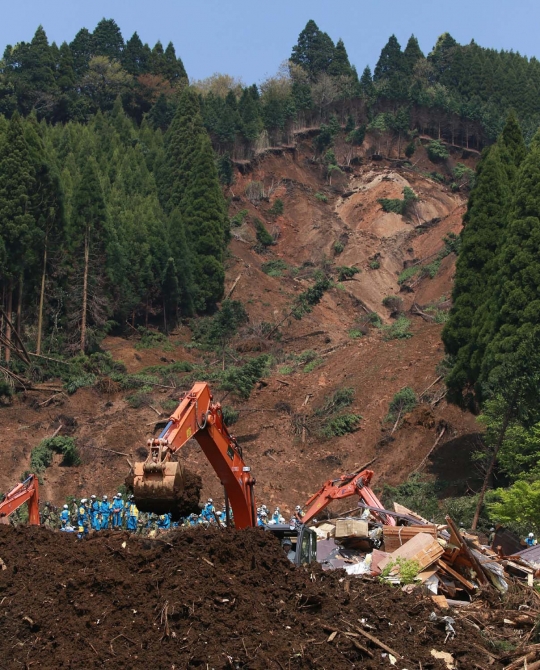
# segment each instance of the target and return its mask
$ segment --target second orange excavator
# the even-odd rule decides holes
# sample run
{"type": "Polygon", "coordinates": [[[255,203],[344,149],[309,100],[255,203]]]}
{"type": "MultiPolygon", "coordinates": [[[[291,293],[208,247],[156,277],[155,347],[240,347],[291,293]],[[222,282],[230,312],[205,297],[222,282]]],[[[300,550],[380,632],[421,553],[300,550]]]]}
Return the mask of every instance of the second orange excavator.
{"type": "Polygon", "coordinates": [[[377,508],[381,511],[372,511],[373,516],[385,525],[396,525],[395,518],[382,512],[383,505],[369,486],[374,472],[366,469],[360,471],[344,475],[336,479],[326,481],[319,490],[305,502],[306,511],[300,520],[306,525],[333,501],[355,496],[360,497],[370,508],[377,508]]]}
{"type": "Polygon", "coordinates": [[[8,523],[8,517],[25,503],[28,503],[29,517],[29,525],[40,525],[39,512],[39,488],[37,476],[31,473],[25,481],[16,485],[5,497],[0,504],[0,523],[8,523]]]}

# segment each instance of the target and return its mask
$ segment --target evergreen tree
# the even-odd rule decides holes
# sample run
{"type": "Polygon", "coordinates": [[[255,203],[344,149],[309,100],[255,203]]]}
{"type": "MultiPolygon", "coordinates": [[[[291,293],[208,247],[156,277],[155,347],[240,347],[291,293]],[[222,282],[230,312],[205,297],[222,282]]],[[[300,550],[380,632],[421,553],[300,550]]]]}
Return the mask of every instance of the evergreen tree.
{"type": "Polygon", "coordinates": [[[366,66],[364,69],[360,79],[360,89],[362,93],[365,98],[370,99],[374,96],[375,91],[374,90],[373,80],[371,70],[369,66],[366,66]]]}
{"type": "Polygon", "coordinates": [[[175,49],[171,41],[169,43],[164,51],[161,67],[159,73],[161,74],[173,84],[188,84],[188,79],[187,74],[181,59],[176,57],[175,49]]]}
{"type": "Polygon", "coordinates": [[[73,297],[79,299],[80,303],[71,316],[80,333],[79,346],[81,353],[85,353],[89,342],[88,328],[94,326],[98,327],[103,326],[107,315],[106,294],[103,286],[105,277],[106,251],[108,241],[107,214],[103,193],[98,174],[98,167],[94,158],[90,156],[86,158],[73,198],[72,215],[70,230],[73,263],[80,285],[72,286],[73,297]]]}
{"type": "Polygon", "coordinates": [[[415,66],[418,61],[426,58],[420,48],[417,38],[412,34],[403,53],[403,59],[404,69],[407,74],[412,74],[415,66]]]}
{"type": "Polygon", "coordinates": [[[500,141],[506,150],[503,155],[503,160],[505,160],[508,177],[512,182],[525,157],[527,152],[521,129],[515,113],[511,111],[507,118],[505,126],[502,133],[500,141]]]}
{"type": "Polygon", "coordinates": [[[55,68],[55,64],[48,41],[46,34],[42,26],[39,26],[26,52],[23,64],[23,71],[31,87],[36,90],[42,92],[49,92],[55,89],[56,84],[54,74],[55,68]]]}
{"type": "Polygon", "coordinates": [[[405,66],[403,54],[399,43],[395,35],[392,35],[383,49],[380,56],[374,71],[373,81],[377,82],[386,79],[393,79],[402,76],[405,70],[405,66]]]}
{"type": "Polygon", "coordinates": [[[343,40],[339,39],[336,44],[331,62],[328,68],[328,74],[335,76],[352,76],[352,71],[347,52],[343,40]]]}
{"type": "MultiPolygon", "coordinates": [[[[524,344],[532,338],[537,340],[540,336],[540,299],[538,291],[540,284],[540,146],[533,143],[529,152],[524,160],[512,186],[515,194],[505,238],[499,256],[499,269],[496,279],[496,291],[497,309],[491,336],[482,363],[482,381],[488,382],[496,370],[500,369],[508,358],[523,350],[524,344]]],[[[535,137],[540,141],[540,134],[535,137]]]]}
{"type": "Polygon", "coordinates": [[[447,383],[453,399],[459,400],[463,390],[474,385],[478,381],[484,350],[481,338],[481,333],[489,316],[482,309],[491,298],[491,279],[497,268],[497,257],[498,247],[506,226],[506,214],[510,197],[510,187],[501,157],[501,149],[495,145],[486,154],[478,168],[476,185],[471,194],[461,237],[462,242],[457,264],[452,298],[453,304],[449,319],[442,333],[442,337],[446,350],[455,361],[447,383]]]}
{"type": "MultiPolygon", "coordinates": [[[[33,214],[32,199],[35,192],[35,174],[29,148],[24,136],[23,123],[16,112],[10,121],[5,138],[0,147],[0,237],[3,242],[0,246],[1,276],[4,282],[5,308],[8,319],[12,322],[13,301],[15,284],[18,283],[18,291],[17,310],[20,318],[22,293],[25,271],[32,267],[35,260],[32,251],[37,233],[36,222],[33,214]]],[[[7,340],[11,341],[11,326],[7,322],[5,334],[7,340]]],[[[6,349],[6,361],[9,361],[9,350],[6,349]]]]}
{"type": "Polygon", "coordinates": [[[168,227],[169,246],[173,254],[176,272],[176,282],[178,289],[174,311],[177,316],[191,316],[194,312],[195,283],[192,256],[187,240],[186,232],[183,220],[179,210],[175,208],[172,212],[169,218],[168,227]]]}
{"type": "Polygon", "coordinates": [[[58,66],[56,74],[57,85],[61,92],[66,92],[73,90],[75,83],[75,79],[74,62],[71,50],[66,42],[63,42],[60,47],[59,52],[59,57],[58,66]]]}
{"type": "Polygon", "coordinates": [[[238,108],[241,119],[242,132],[245,138],[249,141],[254,141],[260,134],[263,129],[263,123],[259,111],[259,107],[252,93],[250,88],[244,88],[238,106],[238,108]]]}
{"type": "Polygon", "coordinates": [[[89,63],[95,52],[95,44],[93,35],[85,28],[82,28],[76,35],[74,39],[69,45],[73,56],[73,67],[77,77],[81,77],[88,69],[89,63]]]}
{"type": "Polygon", "coordinates": [[[297,65],[302,66],[313,81],[320,74],[328,71],[334,57],[335,47],[330,37],[319,29],[317,25],[313,20],[309,20],[304,29],[300,34],[297,43],[293,48],[290,60],[297,65]]]}
{"type": "Polygon", "coordinates": [[[147,72],[150,64],[150,51],[148,46],[143,44],[136,31],[126,43],[125,47],[122,52],[122,57],[121,61],[125,70],[132,75],[136,76],[147,72]]]}
{"type": "Polygon", "coordinates": [[[114,20],[103,18],[97,25],[93,33],[94,55],[103,56],[113,60],[120,60],[124,47],[124,41],[120,29],[114,20]]]}

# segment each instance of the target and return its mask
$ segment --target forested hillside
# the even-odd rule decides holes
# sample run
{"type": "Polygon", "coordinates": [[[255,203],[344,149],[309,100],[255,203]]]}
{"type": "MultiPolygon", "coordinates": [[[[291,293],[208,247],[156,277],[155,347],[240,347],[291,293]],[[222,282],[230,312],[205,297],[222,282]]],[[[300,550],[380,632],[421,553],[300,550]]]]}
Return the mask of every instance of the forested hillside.
{"type": "MultiPolygon", "coordinates": [[[[538,460],[540,306],[538,269],[540,217],[540,64],[536,59],[457,42],[445,32],[426,55],[413,35],[403,49],[393,35],[383,48],[374,71],[351,64],[343,40],[335,42],[310,20],[276,74],[257,84],[244,83],[224,73],[191,82],[173,45],[144,45],[136,33],[126,41],[114,20],[104,18],[92,32],[83,27],[69,43],[50,44],[41,25],[30,41],[6,47],[0,65],[0,352],[3,396],[34,381],[61,375],[71,391],[97,383],[96,374],[119,372],[110,356],[100,369],[102,339],[109,333],[158,341],[181,324],[209,359],[195,371],[221,384],[220,389],[244,399],[284,353],[278,348],[283,324],[304,319],[330,291],[343,291],[343,281],[359,282],[354,309],[365,310],[364,321],[351,323],[350,337],[360,339],[375,327],[390,339],[407,340],[412,336],[399,291],[416,295],[407,308],[426,319],[445,321],[445,311],[428,301],[426,314],[415,302],[418,282],[437,274],[444,260],[459,253],[450,315],[442,335],[447,355],[439,379],[446,377],[451,401],[481,414],[487,427],[482,461],[487,474],[478,504],[479,513],[490,476],[497,471],[509,484],[531,480],[538,460]],[[232,238],[250,249],[246,267],[274,279],[288,272],[296,283],[289,294],[277,289],[257,323],[250,324],[250,351],[228,345],[248,319],[247,304],[229,299],[244,269],[225,293],[226,266],[239,261],[228,246],[232,238]],[[277,168],[269,181],[258,166],[274,153],[302,158],[285,181],[277,168]],[[425,259],[413,257],[417,237],[442,223],[448,236],[438,236],[425,259]],[[284,239],[305,264],[295,269],[283,259],[284,239]],[[455,221],[471,192],[461,238],[455,221]],[[391,327],[380,318],[381,304],[398,320],[391,327]],[[311,218],[300,240],[291,239],[291,230],[311,218]],[[286,196],[295,215],[281,228],[286,196]],[[363,224],[371,218],[379,226],[371,238],[363,224]],[[60,366],[80,354],[69,374],[60,366]],[[363,244],[346,246],[357,230],[363,244]],[[332,238],[311,234],[326,225],[332,238]],[[391,166],[404,173],[374,174],[391,166]],[[288,197],[300,183],[302,197],[288,197]],[[369,190],[379,195],[366,203],[369,190]],[[525,456],[518,444],[528,444],[525,456]]],[[[108,382],[144,391],[167,380],[146,375],[145,380],[115,377],[108,382]]],[[[343,435],[357,431],[362,416],[353,413],[343,435]]],[[[319,365],[317,354],[305,363],[319,365]]]]}

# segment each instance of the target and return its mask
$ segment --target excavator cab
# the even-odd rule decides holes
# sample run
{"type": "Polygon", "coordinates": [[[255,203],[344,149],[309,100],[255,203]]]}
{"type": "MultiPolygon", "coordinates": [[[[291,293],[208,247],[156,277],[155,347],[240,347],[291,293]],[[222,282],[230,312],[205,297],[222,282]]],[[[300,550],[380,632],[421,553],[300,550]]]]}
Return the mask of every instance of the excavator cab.
{"type": "Polygon", "coordinates": [[[303,525],[298,525],[294,528],[287,524],[271,524],[264,527],[265,531],[271,532],[281,543],[286,538],[290,539],[292,543],[292,548],[288,553],[288,557],[294,565],[299,566],[316,562],[317,540],[315,532],[311,529],[303,525]]]}

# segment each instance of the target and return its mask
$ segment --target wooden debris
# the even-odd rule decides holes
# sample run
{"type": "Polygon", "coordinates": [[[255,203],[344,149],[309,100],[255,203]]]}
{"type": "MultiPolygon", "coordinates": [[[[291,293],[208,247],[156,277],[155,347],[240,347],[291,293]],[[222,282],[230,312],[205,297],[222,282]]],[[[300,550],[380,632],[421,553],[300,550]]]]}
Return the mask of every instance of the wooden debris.
{"type": "Polygon", "coordinates": [[[432,536],[427,533],[419,533],[405,544],[397,549],[387,558],[382,560],[379,564],[381,571],[391,561],[396,562],[399,557],[406,560],[417,561],[420,571],[424,570],[438,560],[442,555],[444,550],[441,546],[432,536]]]}
{"type": "Polygon", "coordinates": [[[383,528],[384,546],[386,551],[391,553],[399,547],[403,545],[416,535],[422,532],[429,534],[436,539],[437,537],[437,527],[433,525],[429,526],[384,526],[383,528]]]}

